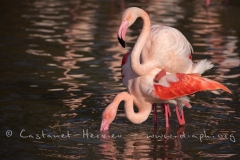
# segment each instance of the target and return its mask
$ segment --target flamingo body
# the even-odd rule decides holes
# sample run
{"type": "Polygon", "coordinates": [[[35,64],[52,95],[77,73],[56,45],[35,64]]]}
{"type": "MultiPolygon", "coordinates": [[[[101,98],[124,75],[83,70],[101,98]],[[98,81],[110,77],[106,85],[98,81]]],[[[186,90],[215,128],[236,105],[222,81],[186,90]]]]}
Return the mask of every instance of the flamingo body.
{"type": "Polygon", "coordinates": [[[147,64],[151,64],[156,67],[152,68],[154,69],[157,68],[161,69],[165,69],[167,72],[172,73],[190,73],[193,66],[192,57],[193,50],[191,44],[190,44],[182,33],[176,29],[172,27],[159,25],[153,25],[150,29],[150,33],[145,44],[141,53],[141,63],[142,65],[147,64]]]}
{"type": "Polygon", "coordinates": [[[200,91],[221,89],[230,93],[232,92],[218,82],[199,76],[207,70],[214,66],[208,60],[202,60],[197,63],[192,63],[192,56],[193,50],[190,44],[181,32],[174,28],[165,26],[157,25],[150,26],[150,19],[146,12],[141,9],[134,7],[128,9],[124,12],[122,21],[118,33],[118,39],[122,46],[125,47],[125,36],[128,27],[132,25],[138,17],[142,17],[144,24],[141,33],[132,51],[124,55],[122,61],[122,72],[123,83],[129,92],[120,92],[114,99],[112,103],[107,106],[102,115],[102,121],[100,130],[108,130],[110,125],[115,118],[118,106],[121,101],[125,101],[124,110],[125,108],[126,117],[133,123],[138,124],[144,122],[148,117],[153,107],[154,111],[156,115],[156,103],[161,103],[164,110],[166,121],[166,127],[169,127],[168,118],[171,114],[170,112],[169,103],[175,104],[176,112],[180,126],[185,124],[183,109],[183,105],[190,108],[189,98],[187,96],[196,92],[200,91]],[[134,112],[133,108],[134,104],[138,108],[138,112],[134,112]]]}
{"type": "MultiPolygon", "coordinates": [[[[200,74],[192,73],[188,74],[180,73],[168,73],[162,76],[159,82],[154,82],[155,75],[158,73],[162,73],[160,69],[155,69],[147,75],[143,76],[139,76],[131,69],[130,60],[131,56],[129,51],[128,53],[124,55],[123,61],[122,72],[123,81],[124,85],[128,88],[129,93],[136,97],[134,99],[143,99],[148,102],[153,103],[171,102],[178,99],[191,94],[201,91],[214,90],[221,89],[227,92],[231,93],[231,91],[227,88],[221,84],[215,81],[209,79],[201,77],[200,74]],[[128,59],[125,61],[127,55],[128,59]]],[[[201,63],[195,64],[195,67],[199,67],[197,66],[202,64],[201,63]]]]}

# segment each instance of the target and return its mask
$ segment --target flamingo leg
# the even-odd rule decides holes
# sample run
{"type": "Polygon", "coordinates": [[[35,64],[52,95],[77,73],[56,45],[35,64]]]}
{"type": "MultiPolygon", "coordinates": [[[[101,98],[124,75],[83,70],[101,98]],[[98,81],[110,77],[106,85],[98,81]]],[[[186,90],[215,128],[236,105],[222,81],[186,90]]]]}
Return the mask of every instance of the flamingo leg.
{"type": "Polygon", "coordinates": [[[166,124],[166,128],[170,127],[169,126],[169,120],[168,117],[169,119],[168,113],[168,109],[166,105],[165,106],[165,114],[166,124]]]}
{"type": "Polygon", "coordinates": [[[152,106],[154,114],[154,126],[157,126],[158,122],[157,113],[156,103],[153,103],[152,106]]]}
{"type": "Polygon", "coordinates": [[[169,118],[171,115],[169,104],[165,103],[163,103],[162,106],[163,112],[165,117],[166,123],[166,128],[170,127],[169,126],[169,118]]]}
{"type": "Polygon", "coordinates": [[[178,120],[178,121],[181,126],[185,125],[185,121],[183,109],[182,109],[179,114],[179,111],[178,106],[175,106],[176,113],[178,120]]]}

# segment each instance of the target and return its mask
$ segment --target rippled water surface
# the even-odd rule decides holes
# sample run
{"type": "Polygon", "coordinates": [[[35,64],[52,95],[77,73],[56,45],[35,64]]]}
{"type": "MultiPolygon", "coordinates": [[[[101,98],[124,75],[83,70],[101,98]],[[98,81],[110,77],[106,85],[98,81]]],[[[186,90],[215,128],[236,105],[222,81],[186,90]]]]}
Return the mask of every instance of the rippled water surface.
{"type": "Polygon", "coordinates": [[[102,0],[14,0],[0,2],[0,134],[0,154],[2,159],[151,159],[206,158],[239,158],[240,142],[240,108],[240,41],[240,3],[234,0],[230,0],[228,5],[215,0],[208,8],[204,7],[204,1],[190,0],[151,0],[147,1],[102,0]],[[124,50],[119,44],[116,36],[123,12],[127,8],[134,6],[140,7],[147,11],[153,24],[160,24],[174,27],[181,31],[193,46],[194,52],[193,57],[195,61],[206,58],[214,64],[214,68],[206,72],[204,76],[220,82],[229,88],[234,94],[223,93],[219,96],[208,92],[200,92],[191,98],[192,109],[185,109],[186,126],[179,128],[175,114],[170,117],[170,128],[166,129],[161,107],[159,107],[158,128],[153,128],[153,114],[141,125],[133,124],[126,119],[122,102],[119,108],[116,118],[112,124],[108,133],[100,133],[101,113],[114,97],[118,93],[126,90],[122,83],[120,71],[121,59],[124,54],[133,47],[143,24],[139,19],[127,32],[127,46],[124,50]]]}

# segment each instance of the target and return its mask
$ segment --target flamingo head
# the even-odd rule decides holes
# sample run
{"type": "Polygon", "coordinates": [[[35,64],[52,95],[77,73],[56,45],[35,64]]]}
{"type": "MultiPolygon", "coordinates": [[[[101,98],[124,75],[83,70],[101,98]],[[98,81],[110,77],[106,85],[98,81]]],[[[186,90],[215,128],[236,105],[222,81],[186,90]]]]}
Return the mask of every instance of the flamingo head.
{"type": "Polygon", "coordinates": [[[118,38],[119,42],[122,46],[123,47],[125,48],[125,37],[128,27],[130,27],[136,20],[140,15],[141,9],[136,7],[133,7],[129,8],[125,11],[123,15],[121,24],[118,31],[118,38]]]}
{"type": "Polygon", "coordinates": [[[112,122],[115,118],[116,117],[116,113],[117,111],[115,106],[114,103],[111,103],[104,111],[102,114],[102,120],[101,124],[100,131],[104,131],[109,130],[109,127],[112,122]]]}

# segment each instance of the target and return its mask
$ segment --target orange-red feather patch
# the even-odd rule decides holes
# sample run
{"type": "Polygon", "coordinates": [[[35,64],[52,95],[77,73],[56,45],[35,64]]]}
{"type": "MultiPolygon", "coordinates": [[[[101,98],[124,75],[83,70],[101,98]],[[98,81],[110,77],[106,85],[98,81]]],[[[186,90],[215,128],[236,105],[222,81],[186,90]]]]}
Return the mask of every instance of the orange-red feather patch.
{"type": "Polygon", "coordinates": [[[205,78],[202,77],[198,74],[190,74],[176,73],[177,78],[178,76],[179,81],[177,82],[169,82],[170,86],[171,87],[165,87],[154,83],[155,93],[159,98],[164,100],[168,100],[183,96],[192,94],[199,91],[221,89],[227,92],[231,93],[231,91],[227,88],[221,84],[215,81],[205,78]]]}

